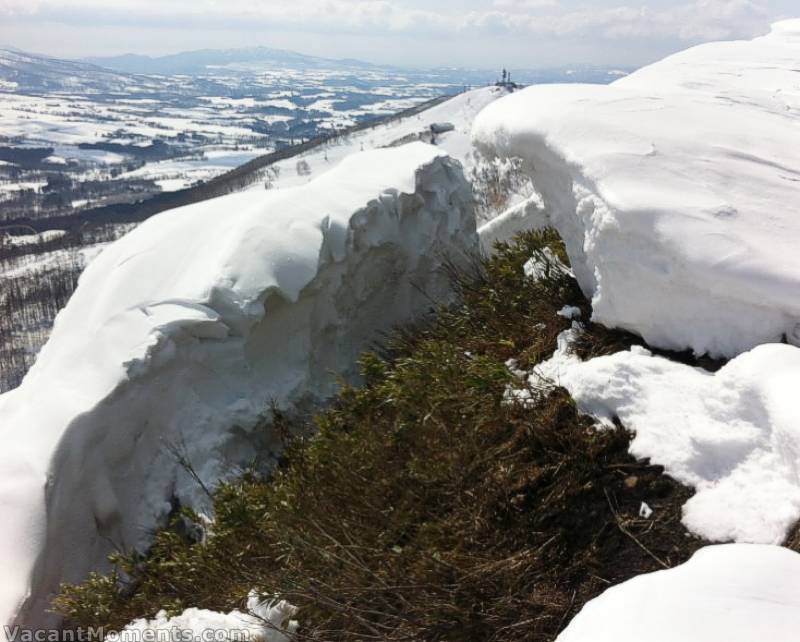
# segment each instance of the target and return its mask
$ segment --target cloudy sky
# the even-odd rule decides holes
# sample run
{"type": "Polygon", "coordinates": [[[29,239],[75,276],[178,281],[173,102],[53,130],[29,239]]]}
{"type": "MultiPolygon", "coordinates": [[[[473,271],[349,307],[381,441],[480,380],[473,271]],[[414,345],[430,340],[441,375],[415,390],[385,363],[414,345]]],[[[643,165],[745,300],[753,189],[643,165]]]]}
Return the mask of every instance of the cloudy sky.
{"type": "Polygon", "coordinates": [[[264,45],[332,57],[356,57],[374,62],[431,66],[453,65],[488,67],[530,67],[582,63],[639,65],[701,41],[747,37],[765,32],[773,20],[800,15],[800,0],[0,0],[0,44],[52,55],[74,57],[126,53],[163,54],[192,49],[264,45]]]}

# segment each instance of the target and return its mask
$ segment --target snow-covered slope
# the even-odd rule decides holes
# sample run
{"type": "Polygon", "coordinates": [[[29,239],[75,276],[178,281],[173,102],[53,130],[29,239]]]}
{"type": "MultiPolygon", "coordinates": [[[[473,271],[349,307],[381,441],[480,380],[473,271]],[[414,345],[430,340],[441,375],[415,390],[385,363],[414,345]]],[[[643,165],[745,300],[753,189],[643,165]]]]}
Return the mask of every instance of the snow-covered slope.
{"type": "Polygon", "coordinates": [[[124,91],[127,87],[141,83],[150,90],[155,90],[167,85],[165,81],[155,78],[138,78],[83,62],[58,59],[0,47],[0,92],[8,91],[37,93],[53,91],[69,91],[87,95],[102,93],[124,91]]]}
{"type": "Polygon", "coordinates": [[[315,148],[307,153],[272,165],[268,180],[272,189],[303,184],[337,166],[340,161],[356,152],[386,147],[419,136],[427,143],[430,139],[430,126],[435,123],[450,123],[456,126],[454,130],[437,136],[435,142],[440,149],[461,162],[467,174],[474,163],[474,150],[471,140],[471,129],[475,118],[485,107],[508,93],[505,89],[496,87],[485,87],[465,92],[417,115],[397,120],[355,133],[326,145],[315,148]],[[300,162],[305,162],[302,171],[297,171],[300,162]]]}
{"type": "Polygon", "coordinates": [[[586,605],[559,637],[558,642],[796,642],[800,628],[800,554],[778,547],[751,545],[725,545],[702,548],[685,564],[679,567],[638,577],[610,589],[586,605]]]}
{"type": "Polygon", "coordinates": [[[413,318],[449,293],[448,279],[438,268],[444,251],[455,258],[478,250],[470,189],[459,166],[431,145],[418,144],[355,155],[309,184],[291,189],[243,192],[157,215],[105,250],[86,270],[70,303],[57,317],[51,338],[19,388],[0,397],[0,517],[4,526],[0,538],[0,621],[42,625],[50,594],[60,582],[80,580],[89,569],[101,568],[112,546],[128,548],[144,545],[175,504],[203,504],[203,490],[177,460],[187,461],[206,484],[233,474],[259,450],[276,451],[270,434],[252,434],[253,425],[272,400],[288,408],[303,408],[327,398],[336,388],[335,374],[352,376],[356,355],[390,326],[413,318]]]}
{"type": "Polygon", "coordinates": [[[708,44],[689,49],[606,86],[572,85],[536,86],[497,101],[479,114],[473,133],[477,145],[492,154],[523,158],[552,220],[564,238],[580,285],[593,299],[594,319],[604,324],[632,329],[655,346],[732,356],[763,342],[786,340],[800,346],[800,210],[800,90],[797,69],[800,58],[800,20],[778,23],[769,35],[754,40],[708,44]]]}

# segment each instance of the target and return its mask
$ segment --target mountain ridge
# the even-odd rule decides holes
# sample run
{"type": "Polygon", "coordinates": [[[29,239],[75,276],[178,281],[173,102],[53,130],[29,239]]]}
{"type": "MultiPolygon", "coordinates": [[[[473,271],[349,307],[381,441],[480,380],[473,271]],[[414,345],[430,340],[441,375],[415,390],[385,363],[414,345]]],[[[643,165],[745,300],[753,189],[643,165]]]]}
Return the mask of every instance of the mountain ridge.
{"type": "Polygon", "coordinates": [[[128,53],[115,56],[98,56],[83,58],[86,62],[124,73],[163,74],[200,74],[207,73],[215,67],[259,63],[268,63],[283,67],[296,68],[322,68],[334,66],[358,69],[386,69],[394,67],[383,65],[379,65],[351,58],[343,59],[324,58],[284,49],[261,46],[219,49],[210,48],[180,52],[161,56],[153,56],[128,53]]]}

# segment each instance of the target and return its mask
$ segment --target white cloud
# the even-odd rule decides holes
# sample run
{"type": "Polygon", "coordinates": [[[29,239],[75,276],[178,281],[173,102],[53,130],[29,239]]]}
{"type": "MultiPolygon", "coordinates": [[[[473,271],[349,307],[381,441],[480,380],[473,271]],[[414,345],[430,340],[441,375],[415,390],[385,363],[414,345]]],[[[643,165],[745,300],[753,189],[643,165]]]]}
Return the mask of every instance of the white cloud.
{"type": "Polygon", "coordinates": [[[483,31],[531,34],[553,38],[594,37],[608,39],[644,39],[653,38],[687,40],[703,40],[736,37],[748,37],[764,30],[769,21],[767,11],[750,0],[697,0],[657,11],[644,5],[623,5],[612,7],[587,8],[544,15],[535,15],[509,11],[471,12],[462,21],[461,28],[483,31]]]}
{"type": "Polygon", "coordinates": [[[491,8],[466,11],[454,2],[432,2],[424,9],[396,0],[279,0],[114,0],[0,0],[0,14],[10,18],[37,19],[76,24],[206,25],[247,29],[284,27],[304,31],[324,31],[330,33],[385,33],[453,36],[476,33],[489,37],[504,34],[526,36],[533,34],[544,38],[661,39],[692,40],[748,36],[765,29],[769,13],[752,0],[695,0],[656,10],[643,3],[609,6],[564,6],[567,0],[493,0],[491,8]]]}
{"type": "Polygon", "coordinates": [[[498,8],[518,10],[533,10],[545,8],[553,8],[559,6],[559,2],[556,0],[494,0],[492,5],[498,8]]]}

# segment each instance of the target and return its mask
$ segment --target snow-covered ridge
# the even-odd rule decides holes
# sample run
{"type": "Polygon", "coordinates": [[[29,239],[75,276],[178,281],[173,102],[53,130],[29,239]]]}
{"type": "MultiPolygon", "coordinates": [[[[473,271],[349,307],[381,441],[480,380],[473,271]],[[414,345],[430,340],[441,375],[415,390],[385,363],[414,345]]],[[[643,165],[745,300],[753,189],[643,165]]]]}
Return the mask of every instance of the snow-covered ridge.
{"type": "Polygon", "coordinates": [[[572,85],[535,86],[497,101],[478,115],[472,138],[484,151],[502,156],[523,158],[552,221],[565,240],[579,283],[592,300],[595,320],[606,325],[627,328],[640,334],[653,346],[732,356],[761,343],[783,340],[800,346],[800,212],[797,204],[800,200],[800,88],[796,66],[800,55],[800,20],[778,23],[769,35],[752,40],[701,45],[668,58],[606,86],[572,85]]]}
{"type": "Polygon", "coordinates": [[[249,191],[174,210],[154,217],[105,250],[86,270],[70,303],[57,317],[52,336],[20,387],[0,397],[0,431],[5,445],[0,458],[0,515],[5,526],[0,538],[0,622],[43,625],[50,595],[61,581],[79,581],[89,569],[103,568],[112,546],[141,548],[175,502],[197,505],[203,502],[202,489],[176,461],[176,450],[207,484],[237,472],[237,466],[251,460],[256,447],[267,453],[275,449],[268,435],[249,432],[271,399],[288,408],[304,407],[324,399],[336,390],[335,375],[352,376],[355,357],[384,331],[429,309],[431,300],[445,300],[450,290],[445,274],[437,269],[444,252],[455,258],[478,250],[470,189],[459,166],[433,146],[417,143],[403,147],[356,154],[306,186],[272,191],[249,191]]]}

